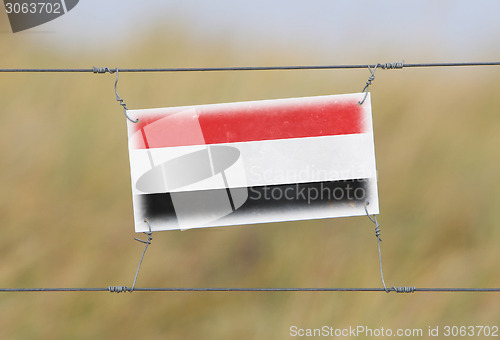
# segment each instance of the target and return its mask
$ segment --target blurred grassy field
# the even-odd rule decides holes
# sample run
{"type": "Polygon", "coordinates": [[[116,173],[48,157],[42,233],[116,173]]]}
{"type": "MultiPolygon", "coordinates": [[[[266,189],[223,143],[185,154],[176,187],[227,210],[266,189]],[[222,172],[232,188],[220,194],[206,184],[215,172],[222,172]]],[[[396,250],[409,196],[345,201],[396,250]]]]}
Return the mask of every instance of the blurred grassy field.
{"type": "MultiPolygon", "coordinates": [[[[131,284],[143,246],[134,240],[125,118],[113,95],[114,76],[86,74],[0,74],[0,182],[2,187],[0,198],[0,287],[100,287],[131,284]]],[[[500,204],[499,159],[500,132],[499,69],[492,68],[378,70],[372,89],[372,97],[381,215],[385,277],[389,286],[446,287],[500,287],[498,208],[500,204]]],[[[401,295],[375,293],[136,293],[131,294],[89,293],[0,293],[0,339],[140,339],[289,339],[289,327],[356,326],[427,329],[428,325],[499,325],[499,294],[443,293],[401,295]]],[[[143,264],[138,281],[139,287],[380,287],[377,248],[372,223],[365,217],[156,233],[143,264]]],[[[120,74],[119,91],[130,109],[360,92],[369,74],[367,70],[351,71],[239,72],[228,73],[120,74]]],[[[191,44],[188,39],[147,40],[140,46],[124,46],[97,57],[90,53],[65,56],[39,44],[29,34],[15,39],[9,33],[0,35],[0,67],[110,67],[262,65],[307,63],[307,55],[296,51],[264,51],[260,60],[248,61],[223,43],[191,44]]]]}

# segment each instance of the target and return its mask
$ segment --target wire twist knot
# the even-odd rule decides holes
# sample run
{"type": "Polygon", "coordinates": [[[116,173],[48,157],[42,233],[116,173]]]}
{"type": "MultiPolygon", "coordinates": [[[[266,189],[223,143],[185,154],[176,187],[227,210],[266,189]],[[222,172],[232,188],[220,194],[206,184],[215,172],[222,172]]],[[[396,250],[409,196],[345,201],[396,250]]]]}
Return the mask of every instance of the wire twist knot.
{"type": "Polygon", "coordinates": [[[372,81],[376,79],[375,78],[374,72],[376,68],[378,65],[373,69],[373,71],[366,82],[365,86],[362,91],[363,92],[365,92],[368,88],[368,87],[372,85],[372,81]]]}
{"type": "Polygon", "coordinates": [[[363,94],[364,92],[364,96],[362,100],[357,103],[360,105],[362,105],[365,101],[367,97],[368,93],[368,89],[372,84],[372,82],[375,78],[375,73],[376,69],[382,64],[376,64],[373,69],[369,66],[368,67],[369,70],[371,74],[370,75],[362,91],[363,94]]]}
{"type": "Polygon", "coordinates": [[[125,286],[109,286],[108,289],[109,292],[114,293],[119,293],[131,291],[125,286]]]}
{"type": "Polygon", "coordinates": [[[375,235],[377,238],[380,243],[382,240],[380,236],[381,232],[380,225],[375,215],[373,215],[373,217],[368,213],[367,206],[369,203],[367,202],[364,207],[365,209],[365,211],[368,217],[371,221],[371,222],[375,224],[375,235]]]}
{"type": "Polygon", "coordinates": [[[107,67],[93,67],[92,71],[93,71],[94,74],[100,73],[99,74],[109,73],[112,74],[118,71],[116,70],[118,69],[114,69],[107,67]]]}
{"type": "Polygon", "coordinates": [[[372,83],[375,78],[375,72],[377,68],[388,69],[402,69],[404,66],[404,59],[402,62],[388,63],[377,63],[372,69],[370,65],[368,65],[368,68],[370,72],[370,75],[363,88],[362,93],[364,93],[364,96],[362,100],[357,103],[361,106],[365,101],[367,97],[369,89],[369,88],[372,84],[372,83]]]}
{"type": "MultiPolygon", "coordinates": [[[[414,292],[416,288],[414,286],[412,287],[394,287],[393,285],[392,289],[394,292],[399,293],[414,293],[414,292]]],[[[385,291],[388,293],[391,291],[389,290],[385,291]]]]}
{"type": "MultiPolygon", "coordinates": [[[[137,241],[148,245],[151,244],[152,239],[152,232],[150,231],[148,232],[143,232],[143,234],[147,235],[147,240],[142,240],[138,238],[133,238],[137,241]]],[[[149,227],[149,223],[147,221],[148,225],[149,227]]]]}
{"type": "Polygon", "coordinates": [[[402,69],[404,66],[404,61],[400,62],[390,63],[379,64],[379,67],[383,69],[402,69]]]}

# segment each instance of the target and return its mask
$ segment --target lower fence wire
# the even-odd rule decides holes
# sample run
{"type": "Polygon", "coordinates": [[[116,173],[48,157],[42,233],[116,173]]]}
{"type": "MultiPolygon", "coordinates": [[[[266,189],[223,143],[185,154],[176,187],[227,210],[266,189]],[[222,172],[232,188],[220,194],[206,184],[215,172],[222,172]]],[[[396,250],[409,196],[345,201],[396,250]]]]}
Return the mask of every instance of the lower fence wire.
{"type": "MultiPolygon", "coordinates": [[[[385,288],[174,288],[140,288],[136,287],[133,292],[386,292],[385,288]]],[[[105,288],[0,288],[0,292],[10,293],[15,292],[113,292],[117,293],[129,291],[127,287],[117,286],[113,286],[105,288]]],[[[500,293],[500,288],[414,288],[412,292],[493,292],[500,293]]]]}

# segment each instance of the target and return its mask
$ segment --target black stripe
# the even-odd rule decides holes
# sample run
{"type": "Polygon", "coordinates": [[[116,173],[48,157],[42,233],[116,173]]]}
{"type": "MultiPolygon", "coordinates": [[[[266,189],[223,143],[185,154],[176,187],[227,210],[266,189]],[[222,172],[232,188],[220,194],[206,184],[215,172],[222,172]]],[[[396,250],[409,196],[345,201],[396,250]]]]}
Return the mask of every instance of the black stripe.
{"type": "MultiPolygon", "coordinates": [[[[368,179],[316,182],[248,187],[248,199],[239,207],[235,208],[232,197],[228,197],[233,212],[227,215],[233,217],[240,215],[253,215],[276,214],[280,212],[303,210],[358,204],[365,202],[368,196],[368,179]]],[[[171,223],[177,225],[177,219],[171,194],[183,200],[183,195],[198,195],[208,197],[216,197],[225,192],[223,196],[227,197],[228,188],[186,192],[148,194],[136,195],[136,202],[139,202],[139,209],[144,215],[139,218],[147,218],[153,222],[160,219],[162,223],[171,223]]],[[[199,209],[193,209],[192,216],[205,214],[207,210],[199,209]]],[[[208,206],[213,202],[206,202],[208,206]]]]}

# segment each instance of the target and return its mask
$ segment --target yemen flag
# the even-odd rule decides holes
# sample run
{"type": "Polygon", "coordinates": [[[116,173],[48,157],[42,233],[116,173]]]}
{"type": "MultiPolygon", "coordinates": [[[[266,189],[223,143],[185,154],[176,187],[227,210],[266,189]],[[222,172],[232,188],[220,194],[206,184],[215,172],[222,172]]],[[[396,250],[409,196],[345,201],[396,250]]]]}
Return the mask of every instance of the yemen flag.
{"type": "Polygon", "coordinates": [[[135,223],[136,232],[148,231],[147,219],[153,230],[169,230],[362,215],[365,214],[364,205],[370,203],[370,213],[378,214],[378,202],[370,94],[362,105],[357,104],[365,94],[355,94],[312,97],[127,111],[133,119],[139,119],[138,123],[128,122],[129,150],[135,223]]]}

